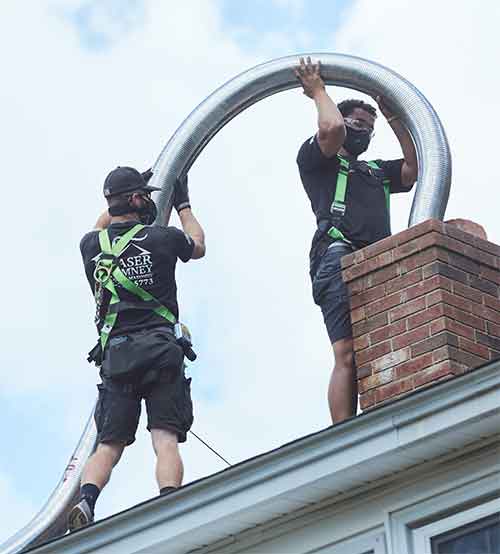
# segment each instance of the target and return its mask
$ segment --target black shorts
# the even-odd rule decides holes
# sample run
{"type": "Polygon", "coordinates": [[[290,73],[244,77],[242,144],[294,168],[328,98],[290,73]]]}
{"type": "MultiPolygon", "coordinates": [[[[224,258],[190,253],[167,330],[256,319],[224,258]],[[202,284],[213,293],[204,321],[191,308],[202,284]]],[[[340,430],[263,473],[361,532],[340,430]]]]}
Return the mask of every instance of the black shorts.
{"type": "Polygon", "coordinates": [[[346,284],[342,280],[340,259],[345,255],[353,252],[353,248],[346,243],[339,241],[332,244],[325,252],[317,266],[316,274],[312,276],[312,290],[315,303],[320,306],[330,340],[332,344],[340,339],[352,337],[352,333],[348,292],[346,284]]]}
{"type": "Polygon", "coordinates": [[[157,381],[145,385],[125,384],[106,379],[98,387],[99,394],[94,416],[98,434],[97,439],[99,443],[112,442],[127,445],[134,443],[141,410],[141,400],[145,400],[147,415],[147,429],[164,429],[172,432],[177,435],[179,442],[184,442],[193,421],[193,412],[190,389],[191,379],[186,378],[183,371],[175,373],[164,371],[160,375],[157,381]]]}

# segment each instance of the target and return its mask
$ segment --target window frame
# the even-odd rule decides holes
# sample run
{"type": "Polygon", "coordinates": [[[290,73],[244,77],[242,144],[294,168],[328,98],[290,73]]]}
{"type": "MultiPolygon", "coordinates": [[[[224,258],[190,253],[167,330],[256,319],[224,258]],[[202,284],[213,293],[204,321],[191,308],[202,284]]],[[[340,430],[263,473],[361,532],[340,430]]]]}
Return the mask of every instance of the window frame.
{"type": "Polygon", "coordinates": [[[475,522],[486,517],[494,514],[500,512],[500,497],[490,501],[441,519],[412,531],[412,544],[414,551],[423,554],[433,554],[431,541],[434,537],[475,522]]]}
{"type": "Polygon", "coordinates": [[[461,514],[473,513],[477,515],[476,519],[480,519],[499,511],[500,495],[500,487],[498,467],[495,462],[485,472],[481,471],[474,475],[470,475],[467,482],[446,490],[437,491],[431,496],[396,510],[388,513],[386,519],[387,539],[389,543],[388,549],[390,553],[405,554],[431,554],[430,543],[429,539],[427,551],[424,546],[420,551],[415,547],[415,537],[418,536],[421,545],[421,538],[430,525],[434,525],[434,536],[466,524],[469,520],[465,514],[461,520],[461,514]],[[449,522],[448,527],[442,522],[449,522]]]}
{"type": "Polygon", "coordinates": [[[497,524],[500,529],[500,512],[495,512],[495,513],[465,525],[439,535],[433,536],[431,539],[431,544],[432,548],[441,546],[444,543],[458,539],[465,536],[470,532],[473,533],[488,528],[493,523],[497,524]],[[432,544],[437,540],[439,541],[436,545],[432,544]]]}

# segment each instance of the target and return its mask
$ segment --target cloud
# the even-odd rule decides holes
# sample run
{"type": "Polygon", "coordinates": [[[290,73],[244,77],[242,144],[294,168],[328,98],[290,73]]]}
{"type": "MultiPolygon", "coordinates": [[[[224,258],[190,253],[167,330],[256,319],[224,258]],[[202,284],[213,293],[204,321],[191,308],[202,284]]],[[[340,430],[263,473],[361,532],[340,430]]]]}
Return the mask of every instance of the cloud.
{"type": "Polygon", "coordinates": [[[240,48],[251,54],[260,56],[264,60],[303,51],[330,51],[332,46],[332,37],[336,29],[342,22],[343,15],[351,8],[352,4],[349,0],[315,0],[314,4],[299,0],[255,0],[250,3],[221,0],[219,4],[225,23],[225,30],[228,36],[237,43],[240,48]]]}
{"type": "Polygon", "coordinates": [[[77,6],[64,6],[55,11],[75,26],[78,32],[81,43],[86,49],[98,51],[109,48],[115,43],[122,40],[128,36],[129,32],[144,23],[144,16],[143,3],[138,0],[109,0],[105,3],[94,0],[89,0],[77,6]]]}

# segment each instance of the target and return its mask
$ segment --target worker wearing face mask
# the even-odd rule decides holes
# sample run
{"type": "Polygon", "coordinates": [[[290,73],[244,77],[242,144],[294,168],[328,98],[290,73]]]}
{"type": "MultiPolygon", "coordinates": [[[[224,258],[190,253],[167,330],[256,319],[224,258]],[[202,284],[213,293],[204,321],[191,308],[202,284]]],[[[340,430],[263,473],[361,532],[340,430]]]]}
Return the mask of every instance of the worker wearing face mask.
{"type": "Polygon", "coordinates": [[[351,99],[336,104],[328,94],[320,74],[320,65],[301,58],[295,73],[301,84],[305,95],[314,101],[318,117],[318,129],[315,135],[304,142],[299,151],[297,161],[301,179],[316,218],[317,228],[313,238],[310,256],[310,272],[314,302],[321,307],[335,359],[328,391],[328,399],[332,422],[338,422],[357,414],[357,384],[347,287],[342,281],[340,260],[343,256],[391,235],[389,203],[390,194],[410,191],[417,178],[417,159],[412,139],[396,114],[392,114],[381,97],[376,98],[379,109],[392,129],[401,147],[403,158],[386,161],[381,160],[367,161],[358,159],[369,147],[373,138],[377,111],[373,106],[361,100],[351,99]]]}
{"type": "Polygon", "coordinates": [[[177,443],[184,442],[193,420],[190,386],[191,380],[184,375],[184,356],[193,361],[196,356],[192,349],[189,335],[180,323],[175,272],[177,261],[187,262],[205,256],[204,232],[191,210],[186,175],[175,182],[173,205],[178,212],[183,230],[164,225],[152,225],[157,217],[157,209],[150,192],[161,190],[148,184],[152,171],[141,173],[132,167],[116,167],[105,179],[103,191],[109,207],[99,218],[94,229],[83,237],[80,247],[87,278],[96,301],[95,321],[99,336],[98,343],[89,354],[89,359],[98,366],[102,382],[98,386],[99,393],[94,415],[97,431],[97,447],[83,469],[79,501],[68,514],[68,526],[71,531],[93,522],[96,500],[109,479],[125,448],[134,442],[143,399],[147,410],[147,423],[156,457],[156,478],[160,495],[174,492],[182,484],[183,466],[177,443]]]}

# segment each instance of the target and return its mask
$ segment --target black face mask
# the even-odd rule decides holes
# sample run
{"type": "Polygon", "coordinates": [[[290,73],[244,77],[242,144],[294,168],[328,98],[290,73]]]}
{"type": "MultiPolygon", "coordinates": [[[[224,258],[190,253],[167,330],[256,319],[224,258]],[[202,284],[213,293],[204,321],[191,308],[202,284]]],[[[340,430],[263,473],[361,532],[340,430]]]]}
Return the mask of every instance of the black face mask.
{"type": "Polygon", "coordinates": [[[140,222],[146,225],[150,225],[154,223],[158,213],[156,205],[152,199],[144,196],[142,196],[143,204],[140,208],[132,205],[130,197],[126,200],[109,208],[109,214],[113,216],[124,215],[122,214],[138,213],[140,222]]]}
{"type": "Polygon", "coordinates": [[[358,156],[359,155],[367,150],[371,139],[370,132],[363,130],[357,130],[350,127],[346,125],[346,138],[344,142],[343,146],[348,152],[354,156],[358,156]]]}
{"type": "Polygon", "coordinates": [[[157,206],[151,198],[145,197],[141,197],[144,203],[142,207],[134,209],[139,215],[140,222],[146,225],[152,225],[156,218],[158,213],[157,206]]]}

